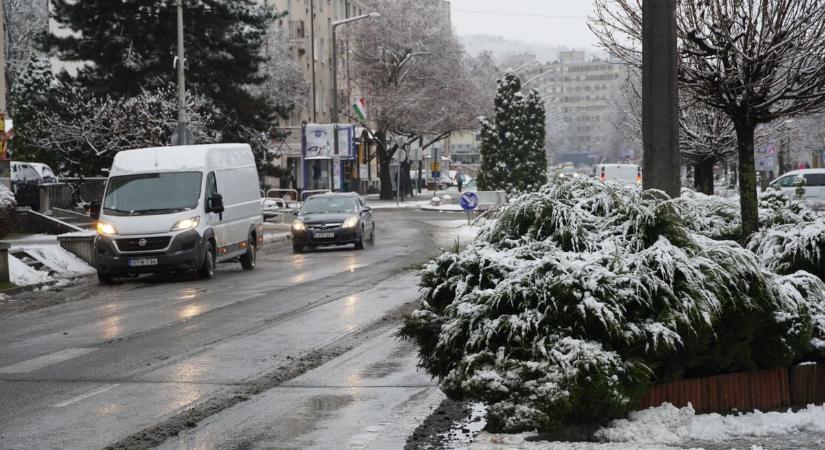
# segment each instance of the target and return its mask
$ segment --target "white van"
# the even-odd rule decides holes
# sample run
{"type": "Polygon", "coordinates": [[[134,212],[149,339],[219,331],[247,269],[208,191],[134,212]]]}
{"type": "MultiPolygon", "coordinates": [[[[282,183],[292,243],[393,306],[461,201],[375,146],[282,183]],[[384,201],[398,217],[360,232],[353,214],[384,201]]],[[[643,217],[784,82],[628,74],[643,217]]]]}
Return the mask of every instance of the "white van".
{"type": "Polygon", "coordinates": [[[796,194],[796,188],[795,181],[798,176],[803,176],[805,180],[804,192],[804,201],[813,208],[817,209],[821,209],[825,208],[825,169],[801,169],[788,172],[782,175],[769,184],[773,187],[778,187],[789,196],[793,198],[796,194]]]}
{"type": "Polygon", "coordinates": [[[102,202],[92,207],[92,217],[98,220],[98,235],[95,240],[96,266],[100,283],[111,284],[120,276],[144,273],[197,271],[202,279],[214,276],[216,263],[238,260],[246,271],[254,269],[256,262],[256,250],[262,243],[262,216],[259,183],[254,157],[249,146],[241,144],[222,144],[140,149],[120,152],[115,156],[102,202]]]}
{"type": "Polygon", "coordinates": [[[595,167],[594,174],[600,181],[614,181],[624,183],[642,185],[642,179],[641,166],[634,164],[600,164],[595,167]]]}

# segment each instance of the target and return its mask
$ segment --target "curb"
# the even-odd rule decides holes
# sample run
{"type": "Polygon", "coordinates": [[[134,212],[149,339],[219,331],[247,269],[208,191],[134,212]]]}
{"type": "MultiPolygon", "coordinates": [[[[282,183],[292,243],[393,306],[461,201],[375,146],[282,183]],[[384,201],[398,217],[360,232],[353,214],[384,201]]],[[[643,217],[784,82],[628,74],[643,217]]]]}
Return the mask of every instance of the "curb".
{"type": "Polygon", "coordinates": [[[36,290],[56,285],[62,281],[67,280],[73,282],[67,287],[80,283],[75,283],[87,278],[91,280],[95,275],[84,275],[74,277],[57,279],[49,282],[17,287],[4,290],[0,290],[0,295],[4,295],[11,296],[23,293],[36,291],[36,290]]]}

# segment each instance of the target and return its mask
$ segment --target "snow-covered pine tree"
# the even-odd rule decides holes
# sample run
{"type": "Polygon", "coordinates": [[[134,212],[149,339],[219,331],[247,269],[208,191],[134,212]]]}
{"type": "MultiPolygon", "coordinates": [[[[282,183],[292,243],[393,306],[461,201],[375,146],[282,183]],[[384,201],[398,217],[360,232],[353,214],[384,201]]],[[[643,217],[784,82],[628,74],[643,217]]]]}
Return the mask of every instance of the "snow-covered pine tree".
{"type": "Polygon", "coordinates": [[[544,127],[545,118],[543,105],[537,93],[532,90],[526,99],[521,91],[522,87],[521,81],[515,74],[508,72],[498,83],[498,88],[495,100],[495,114],[493,122],[486,118],[482,119],[481,144],[481,168],[478,177],[479,188],[483,190],[501,190],[509,192],[523,192],[536,189],[545,182],[546,166],[544,151],[545,134],[544,127]]]}
{"type": "Polygon", "coordinates": [[[523,137],[521,149],[522,156],[518,158],[518,169],[520,173],[515,177],[515,181],[519,184],[516,189],[521,192],[536,191],[547,182],[547,160],[545,148],[546,133],[545,128],[545,110],[544,101],[536,90],[530,90],[524,102],[524,112],[527,125],[523,130],[523,137]]]}
{"type": "Polygon", "coordinates": [[[30,126],[37,114],[52,110],[58,85],[52,73],[48,56],[34,54],[19,69],[15,80],[11,87],[9,98],[9,112],[14,119],[16,137],[9,144],[12,158],[25,161],[36,161],[45,163],[56,169],[59,167],[60,154],[50,149],[45,149],[36,145],[34,131],[30,126]]]}
{"type": "MultiPolygon", "coordinates": [[[[159,79],[164,83],[175,83],[175,72],[171,69],[176,49],[176,0],[131,0],[127,2],[114,2],[110,0],[53,0],[53,18],[76,33],[65,36],[51,35],[47,42],[60,60],[92,62],[79,70],[76,82],[98,96],[110,96],[117,100],[139,96],[149,80],[159,79]]],[[[278,109],[267,97],[252,87],[262,85],[265,79],[260,70],[264,57],[263,46],[273,19],[272,9],[253,0],[184,0],[184,23],[186,48],[187,88],[205,97],[214,104],[215,122],[211,125],[221,131],[224,141],[251,141],[249,133],[258,134],[268,132],[278,109]]],[[[255,148],[260,162],[265,162],[264,149],[255,148]]]]}

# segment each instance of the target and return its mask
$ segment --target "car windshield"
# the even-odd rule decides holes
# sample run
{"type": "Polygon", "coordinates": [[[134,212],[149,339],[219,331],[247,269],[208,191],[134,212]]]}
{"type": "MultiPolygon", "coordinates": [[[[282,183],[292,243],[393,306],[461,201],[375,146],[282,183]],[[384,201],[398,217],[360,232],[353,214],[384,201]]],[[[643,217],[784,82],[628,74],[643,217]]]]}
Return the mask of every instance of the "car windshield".
{"type": "Polygon", "coordinates": [[[198,172],[181,172],[179,173],[157,173],[114,177],[110,178],[103,205],[104,212],[108,214],[121,215],[138,215],[165,214],[194,209],[198,206],[201,189],[202,174],[198,172]]]}
{"type": "Polygon", "coordinates": [[[336,197],[332,196],[328,197],[320,197],[311,197],[307,199],[301,211],[304,214],[337,213],[349,213],[356,212],[356,205],[354,199],[350,197],[336,197]]]}

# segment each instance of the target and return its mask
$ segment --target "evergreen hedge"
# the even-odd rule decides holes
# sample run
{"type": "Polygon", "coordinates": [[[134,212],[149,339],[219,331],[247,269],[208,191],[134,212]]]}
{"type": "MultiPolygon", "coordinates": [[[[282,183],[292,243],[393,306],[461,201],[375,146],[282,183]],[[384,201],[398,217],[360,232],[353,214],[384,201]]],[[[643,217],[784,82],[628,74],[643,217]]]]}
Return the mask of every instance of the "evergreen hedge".
{"type": "Polygon", "coordinates": [[[661,192],[641,193],[638,189],[580,178],[554,180],[538,192],[524,195],[499,210],[485,232],[463,252],[440,255],[422,270],[423,306],[408,318],[401,334],[418,342],[422,367],[440,379],[442,389],[451,397],[489,403],[488,428],[494,431],[552,430],[567,422],[598,421],[620,417],[632,410],[649,385],[683,378],[789,365],[804,360],[822,360],[825,341],[825,283],[805,271],[778,275],[763,268],[757,256],[735,242],[709,236],[729,236],[738,227],[724,202],[715,205],[712,199],[689,194],[673,201],[661,192]],[[699,209],[718,211],[714,216],[699,209]]]}

